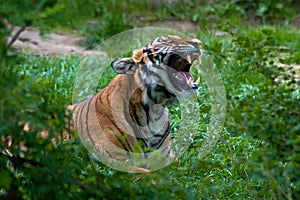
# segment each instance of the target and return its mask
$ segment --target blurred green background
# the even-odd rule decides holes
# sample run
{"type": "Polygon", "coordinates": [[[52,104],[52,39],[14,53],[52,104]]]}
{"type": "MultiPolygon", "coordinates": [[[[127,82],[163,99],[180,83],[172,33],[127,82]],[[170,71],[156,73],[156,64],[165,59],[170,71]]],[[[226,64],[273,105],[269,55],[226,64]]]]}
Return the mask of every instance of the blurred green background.
{"type": "MultiPolygon", "coordinates": [[[[0,199],[206,199],[300,199],[300,46],[300,3],[296,0],[245,1],[183,0],[124,1],[34,0],[0,0],[0,176],[0,199]],[[200,160],[198,155],[209,119],[210,101],[205,82],[201,82],[202,88],[199,94],[200,112],[206,113],[192,145],[176,163],[138,179],[136,175],[116,171],[90,158],[87,151],[76,135],[72,140],[64,141],[57,140],[57,145],[53,145],[50,140],[36,136],[43,130],[48,130],[51,138],[57,138],[65,129],[65,117],[64,106],[71,103],[73,82],[80,65],[81,57],[77,55],[39,55],[19,51],[13,48],[19,36],[15,29],[22,31],[29,27],[37,27],[45,38],[50,32],[73,34],[82,38],[80,44],[86,49],[93,49],[103,40],[120,32],[134,28],[147,26],[159,26],[167,28],[177,28],[189,35],[200,39],[221,73],[226,90],[227,100],[227,113],[226,120],[220,139],[212,152],[200,160]],[[31,124],[30,131],[24,132],[25,121],[31,124]]],[[[180,122],[180,112],[175,108],[170,108],[172,112],[172,130],[175,135],[180,122]]],[[[109,69],[99,84],[99,88],[103,88],[116,75],[109,69]]]]}

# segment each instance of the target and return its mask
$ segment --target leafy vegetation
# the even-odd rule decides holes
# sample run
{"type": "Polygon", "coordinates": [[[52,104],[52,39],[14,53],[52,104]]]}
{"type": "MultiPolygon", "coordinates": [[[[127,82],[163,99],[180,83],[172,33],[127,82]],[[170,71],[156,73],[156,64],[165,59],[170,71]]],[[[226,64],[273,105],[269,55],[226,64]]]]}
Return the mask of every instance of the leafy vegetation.
{"type": "MultiPolygon", "coordinates": [[[[279,67],[283,64],[292,66],[300,63],[300,34],[297,28],[291,26],[290,23],[299,11],[299,3],[295,1],[270,1],[266,2],[248,1],[230,1],[223,3],[219,1],[174,1],[168,4],[163,1],[112,1],[108,2],[82,1],[25,1],[22,5],[12,1],[0,1],[0,72],[1,76],[0,83],[0,198],[5,199],[177,199],[299,199],[300,189],[300,139],[300,91],[299,74],[295,73],[288,67],[279,67]],[[88,47],[92,47],[102,40],[118,32],[141,25],[128,23],[141,16],[145,17],[148,21],[172,18],[189,20],[200,26],[207,26],[194,35],[203,42],[203,48],[211,55],[221,74],[226,88],[227,102],[227,111],[226,122],[219,141],[213,151],[201,160],[198,155],[206,128],[201,126],[193,144],[176,163],[137,180],[137,176],[113,170],[92,159],[76,135],[71,140],[63,141],[58,138],[66,130],[64,106],[71,103],[73,81],[81,64],[81,58],[74,56],[59,56],[53,57],[22,54],[9,49],[11,40],[6,40],[11,30],[8,26],[21,26],[34,25],[46,31],[53,27],[60,29],[82,28],[88,47]],[[49,131],[49,137],[45,138],[37,136],[45,129],[49,131]],[[32,125],[30,131],[23,131],[27,121],[32,125]],[[96,25],[91,29],[89,20],[97,21],[96,25]],[[223,35],[215,35],[217,29],[224,31],[223,35]],[[50,138],[54,138],[57,145],[53,145],[50,138]]],[[[198,101],[203,102],[202,112],[207,113],[210,108],[210,99],[203,79],[198,101]]],[[[106,85],[115,74],[109,70],[99,82],[100,87],[106,85]]],[[[180,119],[179,111],[173,108],[173,130],[175,131],[180,119]]]]}

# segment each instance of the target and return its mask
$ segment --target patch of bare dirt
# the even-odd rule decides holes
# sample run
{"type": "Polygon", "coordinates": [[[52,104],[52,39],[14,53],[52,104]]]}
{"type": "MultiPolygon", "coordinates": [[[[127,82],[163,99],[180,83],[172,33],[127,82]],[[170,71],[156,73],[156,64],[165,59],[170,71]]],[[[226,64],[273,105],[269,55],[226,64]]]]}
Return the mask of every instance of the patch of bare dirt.
{"type": "MultiPolygon", "coordinates": [[[[70,35],[64,35],[52,33],[47,34],[42,37],[39,30],[33,27],[28,27],[22,32],[14,43],[12,47],[18,50],[25,52],[30,52],[37,55],[79,55],[83,56],[94,55],[103,55],[103,52],[98,51],[94,50],[86,51],[82,46],[78,45],[79,42],[82,38],[70,35]]],[[[16,28],[11,35],[15,35],[19,28],[16,28]]],[[[11,40],[11,38],[8,39],[11,40]]]]}
{"type": "MultiPolygon", "coordinates": [[[[78,44],[83,38],[77,36],[65,34],[49,33],[42,37],[39,30],[34,27],[27,27],[19,36],[17,40],[14,42],[12,47],[20,51],[25,52],[30,52],[36,55],[78,55],[82,56],[97,55],[103,55],[103,52],[98,51],[94,50],[87,50],[83,47],[78,44]]],[[[199,26],[193,23],[188,21],[168,20],[152,22],[148,26],[157,27],[168,28],[182,32],[187,33],[196,33],[200,28],[199,26]]],[[[17,27],[13,32],[11,38],[21,28],[17,27]]],[[[141,18],[140,21],[144,21],[141,18]]],[[[9,42],[11,39],[9,37],[9,42]]]]}
{"type": "MultiPolygon", "coordinates": [[[[99,51],[93,50],[87,50],[83,47],[78,44],[83,38],[77,36],[65,34],[49,33],[42,37],[39,30],[34,27],[27,27],[19,36],[15,42],[13,43],[12,47],[20,51],[24,52],[28,52],[32,53],[36,55],[78,55],[82,56],[97,55],[103,55],[104,53],[99,51]]],[[[196,33],[200,28],[199,26],[193,23],[188,21],[168,20],[152,22],[148,26],[157,27],[168,28],[182,32],[187,33],[196,33]]],[[[17,27],[13,32],[9,40],[10,41],[11,39],[20,28],[21,27],[17,27]]],[[[141,18],[140,21],[144,21],[141,18]]]]}

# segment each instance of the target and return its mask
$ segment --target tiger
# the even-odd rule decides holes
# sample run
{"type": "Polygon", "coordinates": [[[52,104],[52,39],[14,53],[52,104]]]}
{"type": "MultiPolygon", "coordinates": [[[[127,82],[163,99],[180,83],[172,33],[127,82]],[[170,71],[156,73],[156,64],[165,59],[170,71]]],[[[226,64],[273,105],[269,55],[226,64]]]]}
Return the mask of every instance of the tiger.
{"type": "MultiPolygon", "coordinates": [[[[200,59],[199,57],[202,53],[201,48],[201,41],[195,38],[183,38],[172,35],[167,35],[156,38],[141,48],[133,51],[132,56],[127,58],[120,58],[111,62],[111,67],[118,75],[103,89],[92,97],[80,103],[72,105],[68,107],[73,113],[73,124],[83,140],[88,140],[95,148],[102,158],[109,159],[122,159],[122,157],[130,156],[134,153],[139,153],[142,157],[147,158],[148,152],[159,151],[162,156],[168,158],[175,158],[174,154],[171,147],[170,120],[168,106],[178,103],[178,97],[184,98],[189,96],[197,90],[199,82],[199,78],[195,81],[190,72],[191,65],[200,59]],[[122,150],[123,154],[118,152],[116,149],[122,150]]],[[[133,166],[132,172],[144,173],[149,171],[146,166],[133,166]]]]}

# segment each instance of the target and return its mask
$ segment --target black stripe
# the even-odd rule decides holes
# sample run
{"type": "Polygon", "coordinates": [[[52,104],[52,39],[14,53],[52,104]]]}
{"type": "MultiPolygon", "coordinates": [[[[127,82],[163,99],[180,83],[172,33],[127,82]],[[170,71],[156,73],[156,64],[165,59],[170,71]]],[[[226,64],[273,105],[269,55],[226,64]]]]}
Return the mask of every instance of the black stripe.
{"type": "MultiPolygon", "coordinates": [[[[108,154],[110,158],[114,158],[113,157],[108,150],[104,149],[104,150],[106,153],[107,154],[108,154]]],[[[101,151],[100,152],[101,154],[101,151]]]]}
{"type": "MultiPolygon", "coordinates": [[[[113,132],[116,134],[115,136],[121,144],[123,146],[124,150],[126,150],[128,153],[131,149],[132,150],[130,145],[128,141],[125,136],[126,134],[124,131],[119,128],[115,121],[115,120],[112,119],[108,117],[107,118],[110,122],[118,131],[121,135],[121,136],[125,138],[126,143],[128,147],[128,149],[126,146],[120,139],[118,135],[117,134],[119,133],[116,133],[112,130],[110,128],[109,130],[113,132]]],[[[110,96],[111,95],[108,95],[112,93],[108,93],[106,95],[106,100],[108,105],[111,107],[110,96]]],[[[103,95],[100,95],[100,98],[97,99],[96,100],[96,106],[97,104],[98,99],[99,99],[99,100],[100,104],[103,104],[102,99],[100,99],[103,96],[103,95]]],[[[104,132],[103,128],[101,126],[101,124],[99,124],[101,129],[102,129],[103,132],[104,132]]],[[[108,89],[107,88],[101,92],[103,92],[102,94],[106,91],[103,91],[108,89]]],[[[119,81],[119,85],[121,82],[122,81],[119,81]]],[[[115,89],[115,87],[112,88],[115,89]]]]}
{"type": "Polygon", "coordinates": [[[141,104],[144,112],[145,112],[147,121],[147,125],[149,125],[150,122],[148,121],[150,121],[149,110],[150,109],[148,105],[144,104],[141,104]]]}
{"type": "MultiPolygon", "coordinates": [[[[145,126],[149,124],[149,109],[148,105],[141,103],[132,103],[132,101],[129,101],[129,113],[133,122],[139,126],[145,126]],[[144,115],[146,115],[146,123],[143,123],[145,122],[140,120],[145,118],[144,115]],[[141,117],[139,117],[138,112],[139,111],[141,112],[139,113],[141,117]]],[[[141,94],[143,93],[139,94],[137,95],[143,95],[141,94]]]]}
{"type": "Polygon", "coordinates": [[[164,62],[164,58],[165,60],[166,55],[169,55],[166,53],[162,53],[160,54],[161,56],[161,60],[163,64],[164,62]]]}
{"type": "Polygon", "coordinates": [[[79,104],[75,104],[74,109],[73,107],[72,111],[75,111],[79,104]]]}
{"type": "Polygon", "coordinates": [[[97,100],[99,99],[101,105],[103,103],[102,98],[103,95],[98,95],[100,96],[97,100]]]}
{"type": "Polygon", "coordinates": [[[168,123],[168,126],[165,132],[162,136],[162,139],[157,142],[153,144],[151,144],[151,148],[152,147],[158,148],[157,149],[161,147],[161,145],[162,145],[169,134],[170,132],[170,123],[168,123]]]}
{"type": "Polygon", "coordinates": [[[137,112],[135,106],[131,106],[134,108],[132,108],[130,114],[133,122],[134,121],[138,126],[142,126],[141,121],[140,123],[139,116],[138,117],[137,112]]]}
{"type": "Polygon", "coordinates": [[[146,49],[145,51],[147,52],[148,57],[152,63],[155,63],[154,59],[153,54],[150,49],[146,49]]]}
{"type": "MultiPolygon", "coordinates": [[[[135,123],[132,123],[133,121],[131,116],[129,115],[124,115],[125,118],[128,123],[132,125],[131,126],[133,130],[134,136],[137,138],[141,138],[140,130],[138,128],[135,123]]],[[[126,104],[125,100],[123,103],[124,105],[123,104],[124,109],[130,109],[124,104],[126,104]]],[[[143,142],[145,146],[147,146],[147,142],[146,144],[144,140],[143,142]]]]}
{"type": "Polygon", "coordinates": [[[125,150],[128,152],[129,152],[124,142],[122,141],[125,141],[128,146],[131,150],[132,152],[132,149],[131,149],[127,139],[127,136],[129,135],[125,134],[119,135],[118,133],[114,133],[115,136],[121,144],[121,145],[124,149],[125,150]]]}
{"type": "MultiPolygon", "coordinates": [[[[111,103],[109,99],[110,95],[109,94],[111,94],[110,92],[108,95],[107,93],[106,96],[106,100],[107,102],[111,107],[111,103]]],[[[113,89],[114,89],[114,88],[113,87],[113,89]]],[[[102,95],[101,94],[101,96],[102,96],[102,95]]]]}
{"type": "MultiPolygon", "coordinates": [[[[107,118],[110,122],[118,131],[123,137],[126,133],[118,127],[115,121],[115,120],[112,119],[108,117],[107,118]]],[[[127,139],[125,139],[127,146],[128,144],[129,149],[125,146],[122,145],[122,142],[121,144],[127,152],[128,151],[130,150],[128,149],[132,150],[130,146],[130,144],[129,144],[127,139]]],[[[99,125],[103,132],[104,132],[103,127],[102,129],[101,124],[99,124],[99,125]]],[[[112,131],[114,130],[109,129],[112,131]]],[[[97,98],[96,101],[98,100],[97,98]]],[[[118,134],[117,132],[116,134],[118,134]]]]}
{"type": "Polygon", "coordinates": [[[167,88],[163,86],[159,85],[158,84],[155,88],[156,93],[157,92],[160,92],[164,94],[166,98],[176,97],[177,96],[167,90],[167,88]]]}
{"type": "Polygon", "coordinates": [[[164,94],[162,95],[166,98],[163,99],[172,98],[176,97],[176,95],[168,91],[166,87],[159,85],[155,85],[157,86],[153,87],[149,84],[144,85],[146,86],[146,93],[149,99],[150,99],[156,103],[159,103],[157,97],[161,95],[157,95],[157,93],[164,94]]]}
{"type": "MultiPolygon", "coordinates": [[[[74,108],[72,110],[72,115],[73,117],[74,113],[76,113],[76,110],[79,104],[75,104],[74,108]]],[[[78,114],[76,114],[76,119],[74,119],[74,126],[77,127],[77,120],[78,114]]]]}
{"type": "Polygon", "coordinates": [[[93,145],[95,145],[95,144],[90,134],[88,124],[88,117],[90,106],[90,105],[92,101],[95,96],[89,100],[88,106],[86,114],[86,125],[87,133],[89,138],[92,142],[93,145]]]}
{"type": "MultiPolygon", "coordinates": [[[[139,140],[141,140],[144,144],[145,147],[150,147],[152,148],[159,149],[166,139],[170,133],[170,125],[168,122],[168,126],[166,130],[163,135],[159,135],[161,136],[161,140],[157,141],[159,142],[153,143],[155,144],[150,143],[150,146],[147,145],[146,142],[146,140],[149,138],[139,138],[139,140]]],[[[158,137],[158,134],[154,135],[156,136],[151,136],[154,137],[158,137]]],[[[144,152],[150,152],[150,150],[146,151],[144,152]]],[[[151,139],[149,140],[151,141],[151,139]]]]}
{"type": "Polygon", "coordinates": [[[146,86],[146,93],[149,99],[155,100],[153,96],[152,95],[152,86],[148,84],[144,85],[146,86]]]}
{"type": "Polygon", "coordinates": [[[79,131],[78,129],[76,130],[82,134],[82,126],[83,128],[82,123],[81,117],[83,110],[83,109],[88,100],[85,101],[80,104],[82,106],[78,109],[81,109],[78,114],[76,118],[76,123],[77,121],[76,125],[77,123],[78,125],[78,120],[81,120],[79,121],[81,126],[81,130],[79,131]]]}

